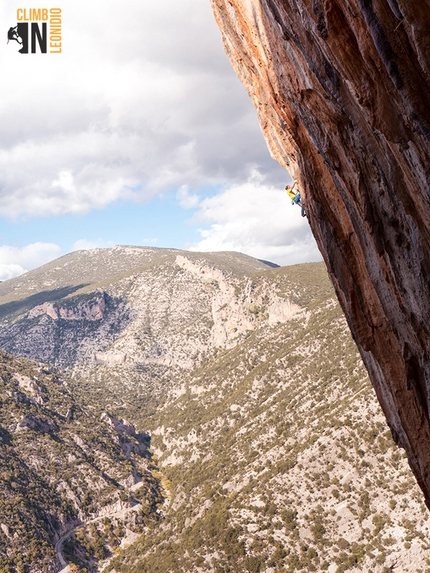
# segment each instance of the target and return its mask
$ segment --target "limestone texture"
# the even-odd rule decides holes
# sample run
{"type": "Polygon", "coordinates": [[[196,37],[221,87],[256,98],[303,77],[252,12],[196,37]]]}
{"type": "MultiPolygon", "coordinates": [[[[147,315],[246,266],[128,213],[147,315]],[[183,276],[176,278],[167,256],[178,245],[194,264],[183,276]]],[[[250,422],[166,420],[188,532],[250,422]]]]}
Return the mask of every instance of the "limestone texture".
{"type": "Polygon", "coordinates": [[[338,297],[396,442],[405,448],[412,469],[430,507],[430,434],[429,411],[430,372],[430,200],[429,180],[430,130],[430,6],[429,0],[211,0],[215,17],[221,30],[225,49],[235,70],[253,101],[271,153],[298,182],[307,211],[309,223],[327,266],[338,297]]]}

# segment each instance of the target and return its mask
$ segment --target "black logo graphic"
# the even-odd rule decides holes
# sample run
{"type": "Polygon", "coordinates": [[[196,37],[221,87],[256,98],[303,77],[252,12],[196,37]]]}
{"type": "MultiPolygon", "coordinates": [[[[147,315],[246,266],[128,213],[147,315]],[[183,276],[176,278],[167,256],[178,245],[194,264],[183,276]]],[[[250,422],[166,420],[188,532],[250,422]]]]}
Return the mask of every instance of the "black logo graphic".
{"type": "Polygon", "coordinates": [[[21,46],[22,44],[22,40],[19,35],[17,31],[18,25],[14,27],[11,27],[8,31],[7,35],[8,39],[7,43],[9,43],[10,40],[14,40],[20,44],[21,46]]]}
{"type": "Polygon", "coordinates": [[[36,52],[37,43],[41,53],[47,53],[47,26],[46,21],[40,24],[36,22],[26,23],[19,22],[16,27],[11,27],[7,32],[8,44],[10,40],[14,40],[23,47],[18,51],[23,54],[28,54],[30,45],[32,55],[36,52]]]}

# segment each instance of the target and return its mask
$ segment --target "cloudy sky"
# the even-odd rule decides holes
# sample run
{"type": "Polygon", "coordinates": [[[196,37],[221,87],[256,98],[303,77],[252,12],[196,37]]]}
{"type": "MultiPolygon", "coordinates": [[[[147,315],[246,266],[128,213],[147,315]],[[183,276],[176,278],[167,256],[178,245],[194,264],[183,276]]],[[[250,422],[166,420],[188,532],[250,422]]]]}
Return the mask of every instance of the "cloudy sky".
{"type": "MultiPolygon", "coordinates": [[[[209,0],[90,0],[60,0],[55,4],[41,4],[62,8],[63,50],[61,54],[19,54],[17,42],[1,43],[0,60],[3,77],[0,96],[0,280],[11,278],[72,250],[126,244],[206,250],[237,250],[284,265],[321,259],[299,207],[292,207],[283,188],[291,178],[269,155],[257,121],[255,111],[223,52],[220,34],[212,15],[209,0]]],[[[0,5],[0,17],[4,34],[17,23],[16,8],[37,7],[34,3],[7,0],[0,5]]]]}

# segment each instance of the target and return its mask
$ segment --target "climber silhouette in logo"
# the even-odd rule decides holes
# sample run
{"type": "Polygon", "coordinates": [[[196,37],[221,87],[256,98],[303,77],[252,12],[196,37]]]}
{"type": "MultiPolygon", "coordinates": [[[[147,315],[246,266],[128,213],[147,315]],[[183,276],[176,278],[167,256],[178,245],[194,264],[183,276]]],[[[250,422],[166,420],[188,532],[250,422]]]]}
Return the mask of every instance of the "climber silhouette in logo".
{"type": "Polygon", "coordinates": [[[22,45],[22,40],[17,31],[18,25],[15,27],[11,27],[8,31],[7,36],[8,40],[7,42],[8,44],[10,40],[15,40],[18,44],[22,45]]]}

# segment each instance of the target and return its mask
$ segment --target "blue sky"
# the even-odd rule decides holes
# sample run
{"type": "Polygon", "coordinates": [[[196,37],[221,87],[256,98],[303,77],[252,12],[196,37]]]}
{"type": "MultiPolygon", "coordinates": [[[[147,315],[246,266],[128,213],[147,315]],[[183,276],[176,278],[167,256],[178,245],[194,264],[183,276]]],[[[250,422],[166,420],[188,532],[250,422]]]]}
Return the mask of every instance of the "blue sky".
{"type": "MultiPolygon", "coordinates": [[[[252,105],[226,58],[208,0],[158,0],[156,4],[147,0],[91,0],[61,0],[57,5],[62,8],[63,50],[62,54],[19,54],[14,41],[0,46],[0,64],[6,81],[0,88],[0,280],[5,280],[77,248],[108,247],[118,243],[203,250],[237,250],[284,265],[321,259],[300,209],[290,206],[284,188],[290,177],[269,155],[252,105]]],[[[0,18],[4,31],[16,24],[16,8],[33,7],[29,2],[10,0],[0,6],[0,18]]]]}
{"type": "MultiPolygon", "coordinates": [[[[200,237],[197,226],[189,221],[196,209],[185,209],[180,206],[176,198],[177,190],[172,190],[156,196],[150,200],[137,203],[119,199],[102,209],[94,210],[84,214],[68,214],[52,217],[34,217],[22,216],[15,219],[1,217],[1,244],[20,246],[34,242],[46,242],[58,244],[64,252],[72,250],[80,241],[84,247],[85,242],[90,246],[108,247],[117,244],[140,245],[144,244],[153,246],[182,248],[186,245],[199,242],[200,237]]],[[[208,192],[201,192],[200,196],[209,196],[208,192]]],[[[212,195],[216,195],[216,190],[212,190],[212,195]]]]}
{"type": "Polygon", "coordinates": [[[185,222],[191,213],[179,207],[173,191],[155,197],[149,201],[137,204],[119,200],[99,210],[93,210],[85,214],[67,214],[55,217],[39,218],[20,217],[15,221],[2,217],[1,222],[1,243],[19,246],[35,241],[56,243],[66,252],[74,248],[76,242],[85,241],[92,245],[108,247],[117,244],[141,245],[145,243],[161,247],[182,246],[190,242],[197,242],[198,238],[195,227],[185,222]]]}

